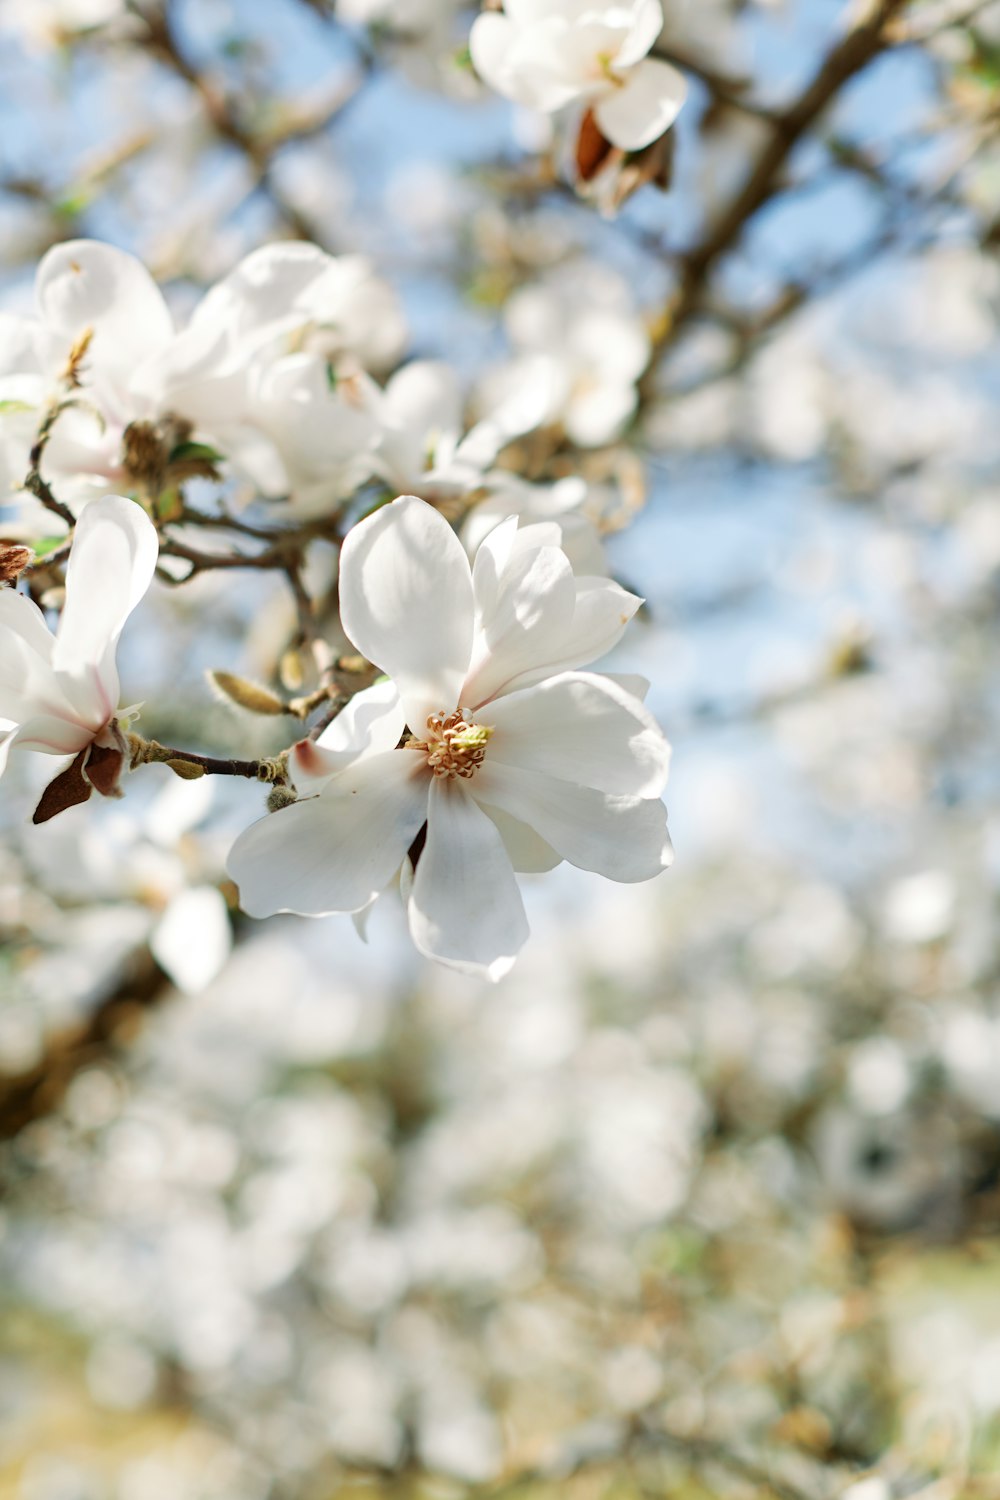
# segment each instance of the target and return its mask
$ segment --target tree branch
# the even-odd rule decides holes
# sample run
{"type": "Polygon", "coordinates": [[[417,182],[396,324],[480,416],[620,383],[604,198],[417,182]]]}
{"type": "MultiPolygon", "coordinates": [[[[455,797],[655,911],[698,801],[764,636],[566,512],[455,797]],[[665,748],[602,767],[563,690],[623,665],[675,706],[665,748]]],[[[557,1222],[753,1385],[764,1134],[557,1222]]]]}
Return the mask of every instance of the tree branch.
{"type": "Polygon", "coordinates": [[[836,44],[798,100],[787,110],[771,118],[771,135],[743,187],[737,193],[702,243],[681,257],[681,283],[659,344],[663,348],[698,310],[705,287],[717,262],[737,243],[750,220],[780,191],[781,175],[794,150],[850,80],[862,71],[889,45],[887,29],[908,0],[879,0],[870,19],[855,28],[836,44]]]}

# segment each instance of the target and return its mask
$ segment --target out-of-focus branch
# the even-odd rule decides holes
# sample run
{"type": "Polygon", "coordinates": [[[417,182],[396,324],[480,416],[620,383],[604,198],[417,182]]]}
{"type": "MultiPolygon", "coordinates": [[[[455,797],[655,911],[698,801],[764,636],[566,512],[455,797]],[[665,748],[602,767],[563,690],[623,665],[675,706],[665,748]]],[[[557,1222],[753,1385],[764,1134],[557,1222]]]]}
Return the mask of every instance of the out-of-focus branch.
{"type": "Polygon", "coordinates": [[[661,1454],[681,1458],[696,1472],[709,1468],[721,1469],[754,1485],[763,1500],[808,1500],[803,1491],[770,1473],[764,1465],[740,1454],[713,1439],[670,1432],[657,1422],[655,1413],[637,1415],[620,1433],[605,1445],[583,1449],[570,1460],[551,1467],[539,1466],[519,1472],[496,1485],[477,1489],[474,1493],[476,1500],[511,1500],[538,1487],[562,1484],[584,1473],[606,1466],[638,1461],[661,1454]]]}
{"type": "Polygon", "coordinates": [[[780,191],[784,169],[796,148],[851,79],[864,70],[891,43],[890,26],[903,9],[908,0],[879,0],[869,18],[842,38],[828,54],[813,79],[792,107],[772,117],[769,138],[746,180],[699,245],[680,258],[681,284],[665,321],[659,347],[664,347],[700,309],[704,290],[718,261],[737,244],[749,222],[780,191]]]}
{"type": "Polygon", "coordinates": [[[360,53],[357,73],[316,108],[287,111],[282,123],[271,129],[258,131],[247,125],[233,101],[189,59],[181,43],[174,22],[171,0],[160,0],[156,4],[127,0],[127,10],[145,26],[144,45],[154,58],[186,82],[198,96],[208,118],[219,137],[242,152],[254,176],[255,186],[266,194],[289,229],[301,239],[315,240],[315,228],[281,192],[274,179],[274,153],[281,147],[315,136],[325,130],[359,93],[372,67],[367,55],[360,53]]]}
{"type": "Polygon", "coordinates": [[[73,1079],[88,1066],[111,1059],[134,1038],[144,1015],[170,993],[169,981],[146,946],[132,956],[118,985],[82,1023],[53,1037],[40,1060],[23,1073],[0,1079],[0,1140],[10,1140],[28,1125],[58,1109],[73,1079]]]}
{"type": "Polygon", "coordinates": [[[693,53],[661,40],[651,50],[650,55],[668,62],[699,80],[706,88],[714,100],[756,117],[770,119],[774,118],[773,112],[747,94],[752,82],[750,78],[726,74],[704,62],[693,53]]]}

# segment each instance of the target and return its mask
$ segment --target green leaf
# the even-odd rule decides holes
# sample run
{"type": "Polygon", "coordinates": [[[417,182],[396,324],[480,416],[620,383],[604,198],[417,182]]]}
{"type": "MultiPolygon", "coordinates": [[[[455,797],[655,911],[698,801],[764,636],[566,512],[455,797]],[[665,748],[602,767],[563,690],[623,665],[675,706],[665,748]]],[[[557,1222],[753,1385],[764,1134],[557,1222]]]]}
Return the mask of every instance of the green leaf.
{"type": "Polygon", "coordinates": [[[195,461],[213,464],[222,462],[224,456],[209,445],[196,442],[185,441],[176,445],[169,455],[168,465],[195,461]]]}
{"type": "Polygon", "coordinates": [[[7,414],[11,414],[30,413],[37,409],[29,403],[16,399],[0,400],[0,415],[7,414]]]}

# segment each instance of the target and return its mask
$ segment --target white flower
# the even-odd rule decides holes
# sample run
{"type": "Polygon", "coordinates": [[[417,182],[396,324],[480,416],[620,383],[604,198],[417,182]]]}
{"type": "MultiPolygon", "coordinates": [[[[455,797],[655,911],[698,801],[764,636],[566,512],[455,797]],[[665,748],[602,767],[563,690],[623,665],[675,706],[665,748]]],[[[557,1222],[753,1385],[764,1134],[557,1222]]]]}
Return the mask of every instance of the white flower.
{"type": "Polygon", "coordinates": [[[257,917],[288,910],[311,915],[361,911],[400,872],[411,932],[419,951],[450,965],[498,977],[508,970],[528,933],[514,872],[547,870],[562,860],[626,883],[651,878],[670,862],[662,795],[670,748],[641,702],[609,678],[575,670],[613,647],[641,601],[605,578],[576,579],[562,550],[519,534],[515,517],[494,529],[478,549],[473,570],[455,533],[435,509],[408,495],[356,525],[343,547],[340,580],[342,622],[351,642],[391,678],[353,701],[351,721],[317,743],[299,745],[291,761],[299,789],[318,793],[256,823],[238,839],[228,862],[246,910],[257,917]],[[427,825],[422,849],[413,847],[427,825]]]}
{"type": "Polygon", "coordinates": [[[266,498],[288,497],[302,514],[311,514],[338,502],[371,476],[379,431],[374,409],[378,391],[365,369],[389,364],[397,357],[406,331],[393,293],[358,256],[335,259],[306,244],[271,245],[249,256],[202,300],[186,330],[178,334],[161,292],[139,260],[114,247],[90,241],[71,241],[46,253],[36,277],[37,319],[4,318],[0,326],[0,478],[15,486],[24,479],[31,443],[51,403],[69,399],[56,421],[44,453],[43,472],[59,497],[76,509],[96,494],[131,488],[136,478],[127,470],[122,440],[131,424],[149,424],[153,432],[178,418],[217,450],[266,498]],[[67,390],[66,367],[73,347],[83,351],[75,366],[75,390],[67,390]]]}
{"type": "Polygon", "coordinates": [[[561,423],[571,441],[582,447],[599,446],[617,440],[635,413],[638,399],[637,382],[649,362],[651,345],[648,332],[634,306],[628,286],[608,267],[586,261],[561,267],[549,280],[518,289],[508,300],[503,318],[516,358],[486,376],[479,397],[486,410],[501,408],[519,392],[524,412],[524,428],[561,423]]]}
{"type": "MultiPolygon", "coordinates": [[[[447,363],[432,361],[414,361],[392,375],[376,407],[381,433],[377,467],[385,480],[398,491],[411,492],[426,498],[468,494],[483,485],[487,473],[503,446],[533,425],[539,406],[534,394],[516,389],[506,394],[498,407],[464,433],[462,394],[458,376],[447,363]]],[[[516,507],[511,506],[502,514],[509,515],[516,507]]]]}
{"type": "Polygon", "coordinates": [[[394,290],[374,272],[368,260],[360,256],[334,257],[307,242],[282,242],[261,247],[248,255],[202,299],[192,316],[188,332],[194,340],[222,336],[228,349],[254,355],[272,347],[283,353],[310,352],[332,361],[351,355],[364,369],[376,372],[391,368],[399,359],[406,341],[406,323],[394,290]]]}
{"type": "Polygon", "coordinates": [[[121,497],[108,495],[89,504],[76,527],[66,574],[66,598],[56,635],[51,633],[40,610],[26,596],[4,588],[0,594],[0,775],[14,752],[32,751],[75,758],[41,799],[34,821],[43,821],[64,807],[87,799],[94,787],[106,795],[115,795],[126,746],[119,715],[119,682],[116,663],[117,644],[125,621],[147,590],[156,564],[158,545],[155,529],[138,504],[121,497]]]}
{"type": "Polygon", "coordinates": [[[102,26],[121,17],[125,12],[124,0],[0,0],[0,26],[20,31],[32,45],[39,47],[54,45],[73,34],[102,26]]]}
{"type": "Polygon", "coordinates": [[[186,418],[203,431],[265,498],[287,496],[301,514],[311,514],[349,495],[372,474],[378,428],[374,412],[377,390],[365,371],[389,365],[399,356],[406,330],[394,294],[361,257],[334,258],[306,243],[281,243],[254,251],[204,297],[185,329],[152,373],[152,392],[159,407],[186,418]]]}
{"type": "Polygon", "coordinates": [[[470,50],[476,70],[497,92],[518,103],[549,113],[576,102],[590,106],[602,135],[615,146],[628,151],[641,149],[663,135],[675,121],[687,95],[684,79],[671,64],[647,57],[664,24],[660,0],[628,0],[624,3],[601,4],[599,0],[505,0],[503,13],[489,12],[477,17],[470,33],[470,50]]]}
{"type": "Polygon", "coordinates": [[[120,456],[123,433],[131,422],[156,418],[155,382],[151,369],[168,348],[174,336],[173,321],[164,299],[149,273],[136,258],[112,246],[79,239],[54,246],[40,261],[35,282],[36,318],[3,318],[0,360],[0,438],[6,453],[0,468],[8,471],[11,484],[20,484],[27,470],[27,451],[51,402],[67,398],[66,371],[72,350],[84,350],[77,366],[72,402],[58,417],[45,451],[43,471],[61,497],[73,505],[127,483],[120,456]]]}
{"type": "Polygon", "coordinates": [[[531,484],[506,471],[496,470],[485,477],[486,494],[471,507],[461,526],[460,535],[468,553],[473,556],[486,536],[507,517],[515,514],[523,524],[554,522],[558,529],[558,544],[567,555],[575,574],[600,575],[607,572],[607,563],[598,527],[583,510],[590,496],[587,484],[579,476],[568,476],[549,485],[531,484]]]}

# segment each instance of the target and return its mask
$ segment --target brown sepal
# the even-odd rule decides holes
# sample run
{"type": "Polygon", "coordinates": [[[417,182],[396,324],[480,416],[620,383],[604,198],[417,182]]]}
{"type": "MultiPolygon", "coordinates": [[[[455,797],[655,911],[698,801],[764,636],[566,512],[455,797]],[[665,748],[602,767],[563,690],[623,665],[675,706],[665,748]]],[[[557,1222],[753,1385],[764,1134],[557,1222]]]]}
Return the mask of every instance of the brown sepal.
{"type": "Polygon", "coordinates": [[[93,787],[83,774],[83,766],[91,749],[89,745],[81,751],[67,768],[54,778],[44,791],[32,817],[33,824],[44,823],[71,807],[85,802],[90,798],[93,787]]]}
{"type": "Polygon", "coordinates": [[[16,544],[0,542],[0,584],[15,583],[19,576],[34,560],[34,553],[32,549],[16,544]]]}
{"type": "Polygon", "coordinates": [[[664,193],[669,190],[673,174],[676,134],[672,129],[640,151],[628,154],[625,158],[612,192],[612,206],[616,210],[644,185],[651,184],[664,193]]]}
{"type": "Polygon", "coordinates": [[[588,109],[581,120],[575,148],[575,164],[577,173],[581,181],[590,182],[601,169],[614,149],[604,136],[597,125],[593,110],[588,109]]]}
{"type": "Polygon", "coordinates": [[[122,795],[119,784],[124,758],[121,750],[114,747],[106,747],[93,743],[83,768],[83,776],[104,797],[118,797],[122,795]]]}
{"type": "Polygon", "coordinates": [[[675,141],[675,133],[672,129],[640,151],[626,152],[608,143],[593,124],[597,141],[604,144],[603,154],[599,153],[596,145],[587,150],[588,113],[584,118],[577,144],[576,156],[579,190],[582,195],[595,199],[604,215],[613,216],[633,194],[645,185],[650,184],[665,192],[669,190],[672,178],[675,141]]]}

